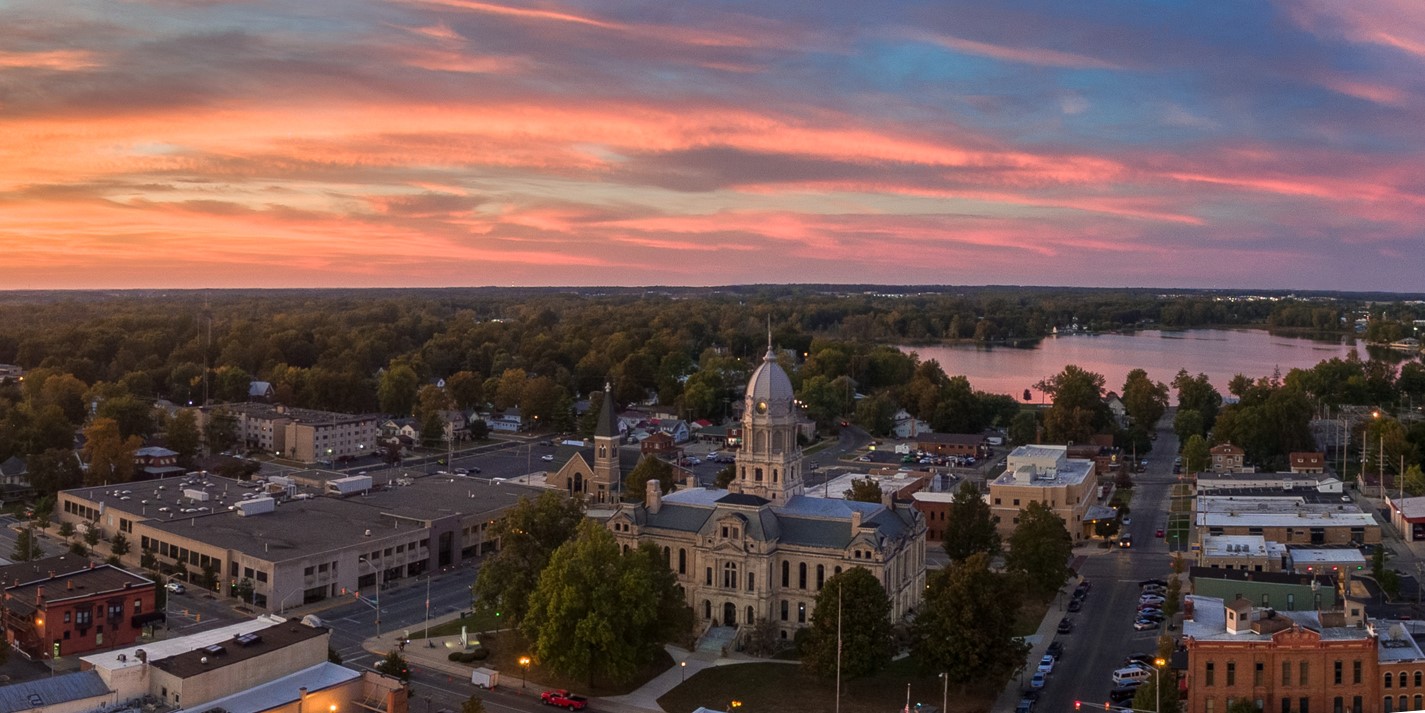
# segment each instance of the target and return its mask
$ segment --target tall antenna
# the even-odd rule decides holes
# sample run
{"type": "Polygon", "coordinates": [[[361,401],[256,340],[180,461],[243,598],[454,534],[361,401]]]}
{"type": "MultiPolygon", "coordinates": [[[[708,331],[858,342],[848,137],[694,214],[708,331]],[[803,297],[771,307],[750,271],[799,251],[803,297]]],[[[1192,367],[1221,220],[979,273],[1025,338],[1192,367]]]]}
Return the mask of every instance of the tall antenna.
{"type": "Polygon", "coordinates": [[[211,307],[208,298],[204,298],[203,317],[206,323],[206,339],[204,351],[203,396],[203,401],[202,405],[206,407],[209,402],[210,361],[211,357],[212,323],[211,307]]]}

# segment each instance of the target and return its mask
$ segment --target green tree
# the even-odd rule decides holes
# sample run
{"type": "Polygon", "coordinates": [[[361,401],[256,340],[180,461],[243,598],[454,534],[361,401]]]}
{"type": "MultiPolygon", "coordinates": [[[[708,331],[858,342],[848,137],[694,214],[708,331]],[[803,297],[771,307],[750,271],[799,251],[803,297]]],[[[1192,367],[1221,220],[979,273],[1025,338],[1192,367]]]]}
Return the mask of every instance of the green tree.
{"type": "Polygon", "coordinates": [[[671,491],[674,485],[675,474],[672,465],[652,455],[644,455],[625,478],[625,498],[635,502],[643,502],[646,496],[647,484],[650,480],[659,480],[661,491],[666,494],[671,491]]]}
{"type": "Polygon", "coordinates": [[[1211,456],[1210,449],[1205,438],[1199,434],[1194,434],[1185,441],[1182,450],[1183,465],[1185,473],[1198,473],[1204,471],[1209,465],[1211,456]]]}
{"type": "Polygon", "coordinates": [[[1120,521],[1116,518],[1104,518],[1094,522],[1094,531],[1097,536],[1107,539],[1110,538],[1120,530],[1120,521]]]}
{"type": "Polygon", "coordinates": [[[729,464],[719,470],[715,476],[714,484],[718,488],[727,488],[736,476],[736,468],[735,464],[729,464]]]}
{"type": "MultiPolygon", "coordinates": [[[[1148,680],[1138,688],[1133,699],[1133,709],[1138,710],[1176,711],[1180,710],[1177,676],[1174,670],[1166,666],[1156,667],[1157,674],[1149,676],[1148,680]],[[1161,687],[1161,698],[1158,696],[1161,687]]],[[[1247,697],[1237,699],[1226,707],[1227,713],[1260,713],[1251,699],[1247,697]],[[1241,708],[1241,704],[1245,704],[1245,709],[1241,708]]]]}
{"type": "Polygon", "coordinates": [[[38,560],[43,554],[35,537],[33,528],[26,527],[17,534],[16,543],[12,553],[12,559],[19,562],[38,560]]]}
{"type": "Polygon", "coordinates": [[[856,407],[856,422],[864,429],[874,435],[885,436],[890,434],[894,426],[894,416],[897,409],[895,401],[888,393],[881,391],[860,400],[856,407]]]}
{"type": "Polygon", "coordinates": [[[71,537],[72,537],[75,531],[74,525],[70,522],[66,521],[61,523],[58,529],[58,535],[66,540],[71,537]]]}
{"type": "Polygon", "coordinates": [[[179,409],[168,422],[165,434],[166,446],[178,454],[178,461],[186,466],[192,463],[198,452],[201,442],[201,434],[198,427],[195,412],[189,409],[179,409]]]}
{"type": "Polygon", "coordinates": [[[911,630],[911,649],[922,670],[928,673],[947,673],[949,681],[958,684],[962,693],[974,682],[1000,682],[1023,663],[1028,647],[1013,633],[1020,599],[1019,590],[1008,577],[990,569],[991,555],[980,551],[931,576],[922,606],[911,630]]]}
{"type": "Polygon", "coordinates": [[[875,479],[868,477],[863,479],[852,479],[851,488],[845,491],[844,495],[849,500],[864,502],[881,503],[883,492],[879,484],[875,479]]]}
{"type": "MultiPolygon", "coordinates": [[[[1206,374],[1189,375],[1185,369],[1179,371],[1171,384],[1177,391],[1179,407],[1179,413],[1189,410],[1196,411],[1201,419],[1201,430],[1198,432],[1204,435],[1213,428],[1222,400],[1221,394],[1212,386],[1206,374]]],[[[1185,439],[1185,433],[1174,424],[1180,439],[1185,439]]]]}
{"type": "Polygon", "coordinates": [[[130,544],[122,532],[116,532],[110,541],[110,550],[114,556],[121,557],[127,554],[131,548],[130,544]]]}
{"type": "Polygon", "coordinates": [[[86,437],[83,453],[89,465],[85,478],[86,485],[118,484],[129,482],[134,470],[134,455],[143,442],[138,436],[122,437],[116,421],[98,416],[84,432],[86,437]]]}
{"type": "Polygon", "coordinates": [[[28,476],[32,487],[41,495],[52,495],[61,490],[79,487],[83,482],[83,472],[80,467],[74,451],[67,449],[50,449],[30,457],[27,462],[28,476]]]}
{"type": "Polygon", "coordinates": [[[1007,435],[1012,442],[1019,445],[1032,444],[1038,442],[1038,431],[1039,425],[1037,413],[1030,410],[1023,410],[1014,416],[1009,426],[1007,435]]]}
{"type": "Polygon", "coordinates": [[[1419,464],[1415,464],[1407,467],[1403,477],[1403,487],[1407,495],[1414,497],[1415,496],[1425,495],[1425,474],[1419,464]]]}
{"type": "MultiPolygon", "coordinates": [[[[560,675],[590,680],[627,681],[656,656],[664,627],[659,616],[681,602],[682,591],[660,589],[660,582],[675,582],[671,574],[662,577],[651,565],[655,563],[666,572],[661,553],[646,554],[641,552],[622,554],[616,541],[601,523],[584,519],[575,538],[555,550],[529,598],[529,614],[521,621],[520,630],[532,644],[534,656],[546,667],[560,675]]],[[[682,619],[691,625],[691,613],[682,619]]]]}
{"type": "Polygon", "coordinates": [[[501,549],[481,567],[474,586],[477,606],[486,611],[494,612],[512,624],[519,624],[528,612],[529,597],[547,564],[551,553],[571,538],[584,518],[580,502],[553,491],[540,494],[537,499],[522,498],[508,513],[490,528],[489,537],[501,543],[501,549]]]}
{"type": "Polygon", "coordinates": [[[97,522],[91,522],[83,535],[84,542],[91,548],[97,545],[101,538],[101,533],[97,522]]]}
{"type": "Polygon", "coordinates": [[[120,435],[125,438],[133,436],[146,437],[154,431],[153,407],[150,403],[129,394],[124,393],[103,400],[96,414],[101,417],[114,419],[118,426],[120,435]]]}
{"type": "Polygon", "coordinates": [[[410,678],[410,671],[409,666],[403,657],[393,648],[377,665],[378,670],[387,675],[397,678],[403,682],[409,682],[410,678]]]}
{"type": "Polygon", "coordinates": [[[1134,369],[1127,375],[1123,388],[1122,400],[1127,413],[1135,425],[1147,431],[1153,430],[1157,422],[1165,413],[1169,403],[1168,387],[1160,382],[1154,382],[1149,379],[1146,371],[1142,369],[1134,369]]]}
{"type": "Polygon", "coordinates": [[[802,662],[814,672],[823,676],[836,675],[839,650],[841,675],[852,678],[874,674],[889,662],[894,652],[890,615],[891,603],[878,579],[865,568],[854,567],[828,579],[816,599],[810,627],[802,654],[802,662]]]}
{"type": "Polygon", "coordinates": [[[439,413],[434,412],[426,415],[421,422],[420,435],[421,445],[430,448],[438,446],[445,441],[445,422],[439,413]]]}
{"type": "Polygon", "coordinates": [[[484,400],[483,387],[483,379],[476,373],[469,371],[460,371],[449,377],[446,381],[446,389],[457,407],[464,410],[475,409],[482,405],[484,400]]]}
{"type": "Polygon", "coordinates": [[[1194,436],[1204,436],[1205,430],[1202,414],[1194,409],[1179,408],[1174,418],[1173,429],[1178,438],[1180,443],[1184,443],[1194,436]]]}
{"type": "Polygon", "coordinates": [[[978,553],[984,553],[993,558],[1000,553],[1002,543],[997,528],[999,520],[993,513],[976,486],[967,480],[959,486],[949,506],[943,539],[943,547],[952,561],[961,562],[978,553]]]}
{"type": "Polygon", "coordinates": [[[391,363],[381,376],[377,391],[380,408],[385,413],[397,416],[405,416],[412,413],[420,383],[419,377],[411,366],[404,363],[391,363]]]}
{"type": "Polygon", "coordinates": [[[237,443],[238,436],[237,431],[238,422],[237,418],[232,412],[222,408],[215,408],[208,413],[203,426],[203,434],[204,442],[210,455],[227,451],[233,448],[237,443]]]}
{"type": "Polygon", "coordinates": [[[1061,372],[1037,383],[1036,388],[1050,395],[1054,402],[1045,414],[1045,425],[1048,440],[1052,442],[1069,442],[1086,443],[1093,434],[1105,432],[1111,425],[1111,413],[1102,398],[1105,381],[1103,376],[1070,364],[1061,372]]]}
{"type": "Polygon", "coordinates": [[[461,713],[486,713],[486,709],[481,699],[475,695],[471,695],[467,700],[462,703],[461,713]]]}
{"type": "Polygon", "coordinates": [[[1031,501],[1021,512],[1019,522],[1009,539],[1010,550],[1006,558],[1006,569],[1023,574],[1028,590],[1044,597],[1053,593],[1069,578],[1068,560],[1072,550],[1072,539],[1065,527],[1064,521],[1046,505],[1038,501],[1031,501]]]}

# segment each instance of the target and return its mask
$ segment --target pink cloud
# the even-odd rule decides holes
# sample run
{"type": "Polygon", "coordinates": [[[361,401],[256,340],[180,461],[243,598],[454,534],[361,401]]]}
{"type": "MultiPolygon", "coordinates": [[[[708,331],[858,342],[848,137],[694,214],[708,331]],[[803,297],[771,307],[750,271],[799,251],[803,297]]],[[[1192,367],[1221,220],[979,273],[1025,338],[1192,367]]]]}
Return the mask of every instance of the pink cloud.
{"type": "Polygon", "coordinates": [[[17,68],[40,69],[59,71],[78,71],[96,68],[101,64],[92,52],[81,50],[52,50],[33,52],[14,52],[0,51],[0,69],[13,69],[17,68]]]}
{"type": "Polygon", "coordinates": [[[908,33],[909,38],[932,43],[959,52],[996,59],[1039,66],[1081,69],[1121,69],[1119,65],[1086,55],[1034,47],[1017,47],[974,40],[948,35],[923,32],[908,33]]]}

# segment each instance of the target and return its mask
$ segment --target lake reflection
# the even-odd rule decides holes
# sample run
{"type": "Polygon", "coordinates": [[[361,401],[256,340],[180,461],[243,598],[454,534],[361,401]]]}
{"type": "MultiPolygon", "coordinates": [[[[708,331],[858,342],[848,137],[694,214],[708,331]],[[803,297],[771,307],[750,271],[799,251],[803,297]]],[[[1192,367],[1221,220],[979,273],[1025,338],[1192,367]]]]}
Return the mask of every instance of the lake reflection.
{"type": "Polygon", "coordinates": [[[1254,378],[1271,375],[1276,368],[1284,375],[1293,368],[1308,368],[1333,357],[1345,357],[1354,347],[1343,343],[1277,336],[1262,330],[1207,330],[1167,331],[1151,330],[1128,334],[1081,335],[1046,338],[1034,348],[966,346],[942,346],[900,347],[918,353],[922,360],[936,359],[948,375],[966,375],[974,389],[1022,398],[1024,389],[1030,388],[1035,402],[1046,397],[1031,386],[1037,381],[1057,373],[1070,363],[1105,376],[1107,389],[1120,392],[1128,371],[1143,367],[1152,380],[1169,384],[1179,370],[1207,374],[1215,387],[1226,396],[1228,383],[1238,372],[1254,378]]]}

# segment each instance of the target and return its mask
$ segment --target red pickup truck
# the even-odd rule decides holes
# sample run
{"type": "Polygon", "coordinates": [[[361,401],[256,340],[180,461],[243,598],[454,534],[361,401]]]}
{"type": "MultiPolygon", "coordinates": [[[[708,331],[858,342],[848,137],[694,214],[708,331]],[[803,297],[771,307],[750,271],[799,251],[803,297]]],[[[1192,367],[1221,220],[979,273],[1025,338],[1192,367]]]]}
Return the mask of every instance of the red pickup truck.
{"type": "Polygon", "coordinates": [[[564,708],[570,711],[577,711],[584,710],[587,705],[587,697],[575,695],[566,690],[560,689],[544,691],[541,695],[541,702],[546,705],[564,708]]]}

